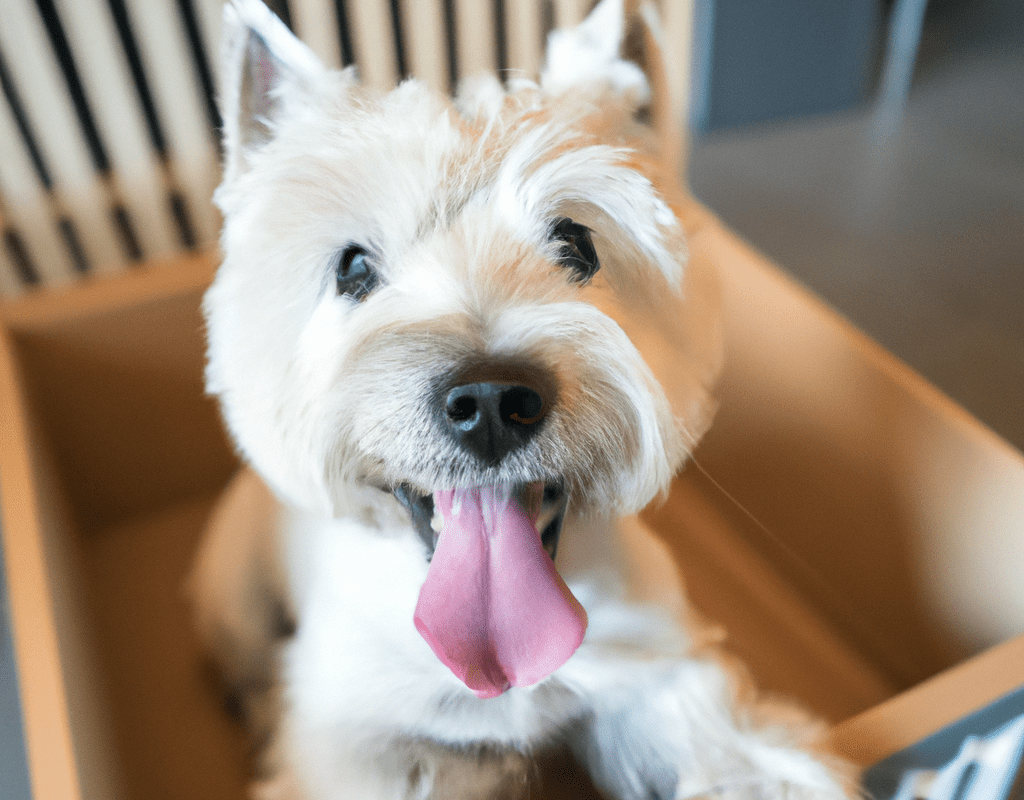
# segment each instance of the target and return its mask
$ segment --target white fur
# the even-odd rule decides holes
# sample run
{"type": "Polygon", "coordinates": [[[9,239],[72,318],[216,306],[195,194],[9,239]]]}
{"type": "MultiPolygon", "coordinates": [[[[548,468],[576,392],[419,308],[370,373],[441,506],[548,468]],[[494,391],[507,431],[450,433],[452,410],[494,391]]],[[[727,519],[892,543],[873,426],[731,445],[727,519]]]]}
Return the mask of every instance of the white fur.
{"type": "Polygon", "coordinates": [[[225,216],[223,264],[205,302],[209,333],[208,386],[249,466],[224,497],[191,579],[200,631],[248,702],[253,723],[272,732],[256,796],[287,800],[513,797],[524,789],[530,755],[554,740],[567,740],[599,786],[620,800],[679,799],[692,796],[844,798],[837,776],[803,750],[805,729],[736,700],[730,678],[685,628],[686,606],[671,556],[632,515],[665,490],[711,418],[720,347],[706,263],[687,260],[682,227],[659,188],[652,148],[633,114],[651,98],[644,72],[617,55],[628,22],[619,3],[605,0],[580,28],[555,35],[542,82],[503,87],[492,78],[468,82],[454,105],[411,81],[384,95],[362,89],[352,72],[329,73],[255,0],[238,0],[225,12],[225,179],[216,196],[225,216]],[[555,566],[590,617],[585,641],[568,662],[539,684],[480,700],[440,662],[413,626],[414,607],[429,565],[407,513],[384,488],[405,484],[424,492],[447,487],[558,479],[571,497],[555,566]],[[494,466],[481,466],[440,431],[429,402],[438,379],[473,364],[522,362],[550,371],[559,389],[541,434],[494,466]],[[553,219],[566,215],[592,229],[602,268],[586,287],[569,280],[548,237],[553,219]],[[336,293],[333,272],[337,255],[352,243],[366,247],[380,270],[381,285],[361,303],[336,293]],[[294,637],[276,640],[270,631],[283,610],[298,622],[294,637]]]}

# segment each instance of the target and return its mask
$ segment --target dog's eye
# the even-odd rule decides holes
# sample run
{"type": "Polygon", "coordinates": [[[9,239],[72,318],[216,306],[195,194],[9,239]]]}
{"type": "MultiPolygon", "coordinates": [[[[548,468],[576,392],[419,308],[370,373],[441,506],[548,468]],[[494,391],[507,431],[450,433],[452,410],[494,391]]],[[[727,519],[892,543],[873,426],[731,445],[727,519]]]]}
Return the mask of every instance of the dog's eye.
{"type": "Polygon", "coordinates": [[[356,300],[362,300],[377,286],[379,279],[373,266],[370,254],[363,247],[356,245],[349,245],[338,258],[336,269],[337,290],[339,295],[348,296],[356,300]]]}
{"type": "Polygon", "coordinates": [[[600,265],[598,257],[592,241],[590,229],[568,218],[560,218],[553,225],[551,238],[559,241],[563,244],[558,263],[572,271],[573,280],[583,284],[589,281],[598,270],[600,265]]]}

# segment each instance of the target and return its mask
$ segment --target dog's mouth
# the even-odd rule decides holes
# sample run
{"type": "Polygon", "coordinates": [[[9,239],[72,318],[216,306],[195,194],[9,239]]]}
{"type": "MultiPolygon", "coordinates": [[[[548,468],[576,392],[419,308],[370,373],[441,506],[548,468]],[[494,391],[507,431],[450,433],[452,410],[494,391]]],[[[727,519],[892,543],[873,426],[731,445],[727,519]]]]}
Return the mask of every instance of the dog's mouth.
{"type": "Polygon", "coordinates": [[[393,492],[407,508],[415,528],[430,552],[428,571],[420,592],[414,616],[415,626],[439,659],[480,698],[495,697],[513,686],[530,686],[545,678],[562,665],[582,643],[587,623],[586,614],[553,565],[568,499],[560,483],[534,482],[442,490],[425,495],[403,485],[393,492]]]}
{"type": "MultiPolygon", "coordinates": [[[[512,492],[526,509],[534,509],[537,517],[535,524],[540,535],[543,548],[554,562],[556,558],[558,544],[568,503],[568,495],[560,481],[519,483],[512,492]]],[[[408,484],[402,484],[389,490],[408,512],[414,529],[426,547],[428,562],[432,559],[443,524],[443,518],[436,506],[433,494],[424,494],[414,489],[408,484]]]]}

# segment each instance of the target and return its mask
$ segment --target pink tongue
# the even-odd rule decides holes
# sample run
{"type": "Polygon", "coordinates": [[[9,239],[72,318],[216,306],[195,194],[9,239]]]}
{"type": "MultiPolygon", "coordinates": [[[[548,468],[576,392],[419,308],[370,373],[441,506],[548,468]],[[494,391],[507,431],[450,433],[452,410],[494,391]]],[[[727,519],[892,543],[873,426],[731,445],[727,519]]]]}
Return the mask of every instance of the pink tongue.
{"type": "Polygon", "coordinates": [[[495,697],[512,686],[529,686],[541,680],[563,664],[581,644],[587,623],[585,611],[571,594],[542,545],[534,523],[507,486],[436,491],[433,500],[445,519],[415,613],[414,624],[440,660],[481,698],[495,697]]]}

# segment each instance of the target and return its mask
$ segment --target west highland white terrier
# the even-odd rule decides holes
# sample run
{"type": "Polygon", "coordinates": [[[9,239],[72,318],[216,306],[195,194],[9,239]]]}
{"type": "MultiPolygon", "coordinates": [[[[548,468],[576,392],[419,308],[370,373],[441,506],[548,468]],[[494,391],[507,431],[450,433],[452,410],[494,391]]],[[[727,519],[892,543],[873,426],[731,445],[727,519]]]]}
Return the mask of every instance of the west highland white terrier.
{"type": "Polygon", "coordinates": [[[753,703],[739,702],[729,673],[698,646],[671,555],[633,515],[663,493],[711,421],[721,349],[707,254],[686,255],[687,204],[658,163],[659,65],[653,10],[604,0],[579,27],[553,34],[541,81],[478,78],[463,85],[454,103],[412,80],[385,94],[361,86],[354,70],[329,71],[257,0],[238,0],[225,9],[224,76],[225,170],[215,199],[224,214],[223,263],[205,300],[209,339],[208,384],[248,467],[232,484],[215,514],[191,579],[200,631],[266,743],[255,796],[280,800],[463,800],[519,796],[528,790],[532,756],[555,743],[566,743],[600,790],[618,800],[669,800],[693,797],[846,798],[841,775],[805,749],[805,731],[753,703]]]}

